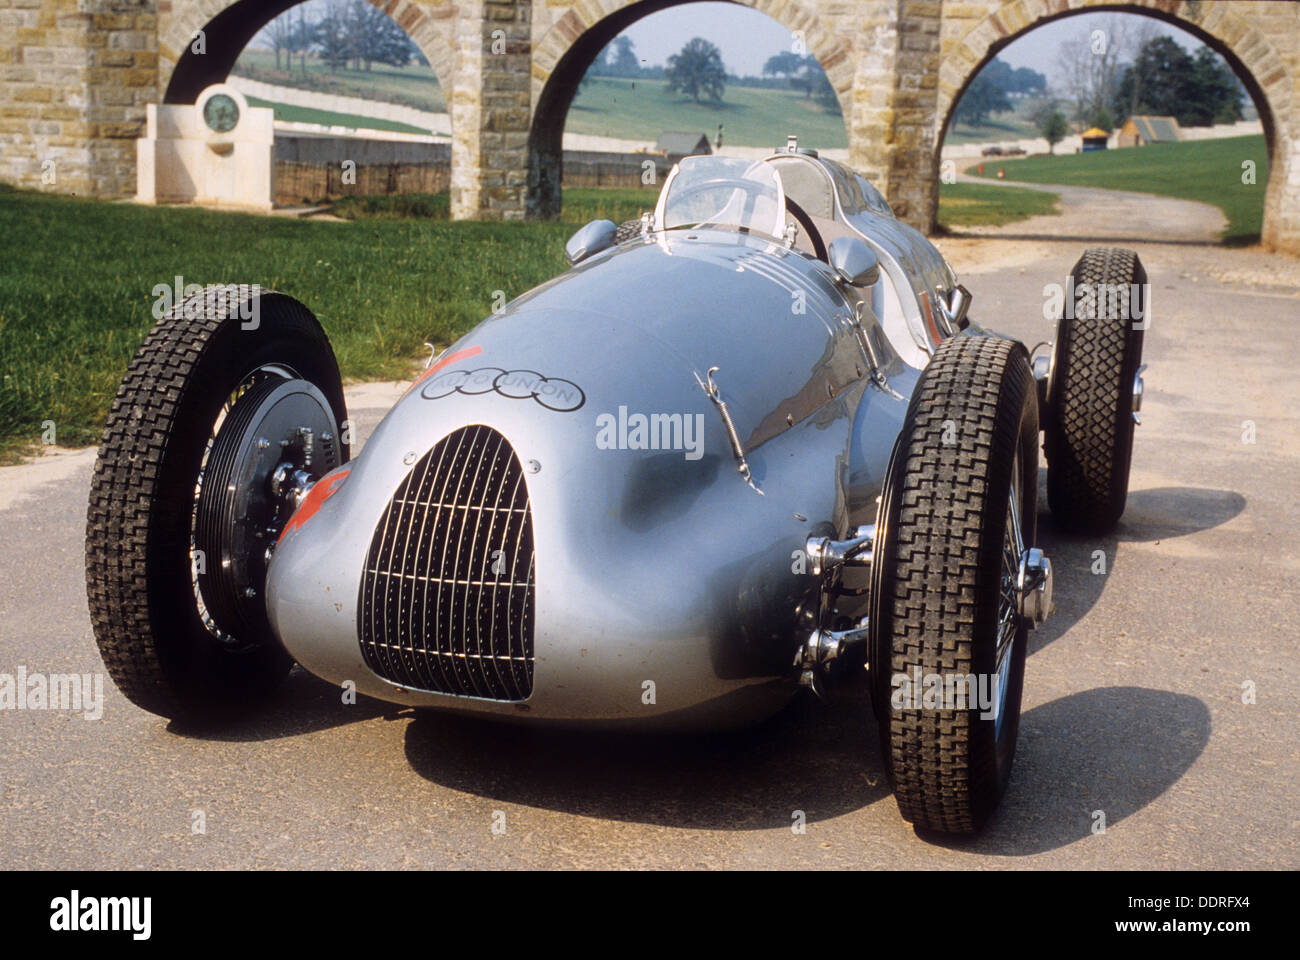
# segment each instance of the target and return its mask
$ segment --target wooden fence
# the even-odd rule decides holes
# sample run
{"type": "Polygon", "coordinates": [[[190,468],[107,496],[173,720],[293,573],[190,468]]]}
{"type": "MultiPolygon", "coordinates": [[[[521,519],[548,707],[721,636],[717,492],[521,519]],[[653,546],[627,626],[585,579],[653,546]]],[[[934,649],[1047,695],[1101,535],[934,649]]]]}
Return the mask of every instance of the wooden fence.
{"type": "Polygon", "coordinates": [[[450,166],[441,164],[377,164],[355,167],[354,176],[345,176],[341,165],[329,163],[282,161],[277,160],[275,167],[275,202],[279,207],[313,204],[347,195],[439,193],[448,191],[450,186],[450,166]]]}
{"type": "MultiPolygon", "coordinates": [[[[364,141],[345,138],[277,136],[275,150],[275,204],[282,207],[314,204],[347,195],[441,193],[450,189],[450,148],[444,143],[430,144],[393,141],[364,141]]],[[[651,154],[628,154],[587,151],[565,151],[563,186],[570,188],[640,188],[647,185],[646,176],[653,170],[653,183],[661,183],[671,166],[666,158],[651,154]]]]}

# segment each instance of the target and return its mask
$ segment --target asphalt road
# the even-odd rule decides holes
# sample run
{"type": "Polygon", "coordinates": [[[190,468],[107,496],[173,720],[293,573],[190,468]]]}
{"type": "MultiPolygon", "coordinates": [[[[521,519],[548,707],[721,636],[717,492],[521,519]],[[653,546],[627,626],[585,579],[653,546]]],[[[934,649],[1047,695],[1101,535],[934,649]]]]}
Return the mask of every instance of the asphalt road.
{"type": "Polygon", "coordinates": [[[1111,244],[1140,242],[1152,238],[1153,224],[1158,225],[1160,241],[1190,244],[1215,244],[1227,226],[1227,219],[1219,208],[1203,203],[1170,197],[1090,187],[1040,184],[983,178],[958,173],[958,182],[1012,187],[1053,193],[1058,197],[1057,214],[1033,217],[1010,225],[966,228],[965,233],[974,236],[1020,236],[1066,238],[1079,238],[1089,243],[1094,238],[1111,244]]]}
{"type": "MultiPolygon", "coordinates": [[[[1146,339],[1147,395],[1125,518],[1116,532],[1095,542],[1064,538],[1044,515],[1041,538],[1057,569],[1057,615],[1031,637],[1018,759],[1009,792],[988,831],[972,841],[939,842],[919,836],[900,819],[884,777],[874,723],[852,691],[829,706],[806,701],[751,732],[690,738],[582,736],[425,715],[368,700],[344,707],[336,690],[297,669],[273,705],[224,730],[186,728],[144,713],[106,686],[101,720],[50,711],[0,710],[0,848],[9,867],[704,867],[1223,868],[1300,866],[1298,607],[1300,568],[1300,264],[1282,257],[1164,243],[1139,244],[1153,283],[1153,320],[1146,339]],[[1096,550],[1105,551],[1107,573],[1092,573],[1096,550]],[[804,811],[806,831],[792,831],[796,811],[804,811]],[[1254,424],[1254,443],[1243,443],[1244,421],[1254,424]]],[[[0,672],[99,672],[86,609],[81,561],[84,514],[93,451],[0,470],[0,672]]],[[[975,295],[973,316],[1032,343],[1051,334],[1041,317],[1044,283],[1063,281],[1082,244],[1027,240],[948,239],[941,243],[975,295]]],[[[354,413],[369,429],[380,414],[384,388],[366,388],[354,413]]]]}

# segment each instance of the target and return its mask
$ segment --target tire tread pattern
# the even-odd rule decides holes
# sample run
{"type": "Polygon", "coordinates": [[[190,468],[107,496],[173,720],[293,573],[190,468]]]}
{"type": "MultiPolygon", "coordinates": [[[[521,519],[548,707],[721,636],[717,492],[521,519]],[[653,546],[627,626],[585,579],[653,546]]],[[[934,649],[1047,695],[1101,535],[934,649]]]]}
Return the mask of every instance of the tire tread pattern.
{"type": "Polygon", "coordinates": [[[1143,334],[1114,297],[1098,297],[1097,288],[1104,285],[1127,290],[1146,283],[1146,275],[1135,252],[1120,248],[1089,248],[1072,271],[1075,290],[1088,285],[1075,308],[1059,322],[1056,370],[1043,446],[1048,464],[1048,499],[1053,516],[1065,529],[1078,533],[1104,534],[1118,522],[1126,501],[1134,429],[1131,406],[1131,387],[1141,356],[1143,334]]]}
{"type": "MultiPolygon", "coordinates": [[[[909,673],[919,666],[923,674],[976,675],[992,668],[988,643],[979,639],[996,633],[997,598],[1007,495],[1015,450],[1032,429],[1036,477],[1037,422],[1036,395],[1027,356],[1021,344],[993,337],[958,336],[941,343],[915,390],[901,436],[893,482],[897,511],[881,578],[882,653],[888,653],[890,674],[909,673]]],[[[952,834],[977,831],[996,804],[1004,785],[987,725],[974,710],[890,710],[885,688],[877,686],[877,708],[887,762],[902,817],[920,827],[952,834]]],[[[1025,536],[1032,543],[1032,520],[1025,536]]]]}

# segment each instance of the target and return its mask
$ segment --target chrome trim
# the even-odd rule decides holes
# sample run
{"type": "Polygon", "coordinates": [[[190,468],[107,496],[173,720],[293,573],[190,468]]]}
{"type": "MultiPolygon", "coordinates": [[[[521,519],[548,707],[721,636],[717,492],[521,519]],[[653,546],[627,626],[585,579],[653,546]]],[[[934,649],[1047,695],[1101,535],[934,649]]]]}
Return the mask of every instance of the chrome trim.
{"type": "Polygon", "coordinates": [[[712,365],[707,372],[707,384],[695,374],[696,380],[717,409],[724,425],[740,475],[751,488],[763,496],[763,491],[757,487],[752,478],[752,473],[733,421],[728,411],[725,401],[721,398],[719,389],[714,379],[714,374],[721,368],[712,365]]]}
{"type": "Polygon", "coordinates": [[[834,540],[828,537],[809,537],[805,549],[811,563],[811,573],[816,577],[845,565],[858,566],[871,566],[877,527],[873,524],[858,527],[851,532],[851,537],[843,540],[834,540]]]}
{"type": "Polygon", "coordinates": [[[869,625],[866,617],[862,617],[854,627],[840,631],[820,629],[811,632],[796,656],[796,666],[800,669],[799,685],[810,689],[819,697],[825,697],[825,688],[822,681],[832,665],[852,649],[866,643],[869,637],[869,625]]]}
{"type": "Polygon", "coordinates": [[[1144,392],[1144,381],[1142,374],[1147,368],[1148,364],[1141,364],[1135,374],[1132,393],[1132,413],[1135,424],[1141,425],[1141,420],[1139,414],[1142,404],[1144,392]]]}
{"type": "Polygon", "coordinates": [[[357,623],[361,653],[370,669],[378,676],[403,688],[500,701],[524,701],[532,695],[534,672],[535,570],[531,503],[518,455],[507,439],[489,426],[465,426],[443,438],[404,476],[374,530],[362,573],[357,623]]]}
{"type": "Polygon", "coordinates": [[[964,328],[966,324],[966,318],[973,296],[967,288],[959,283],[950,291],[947,303],[939,298],[941,307],[950,326],[950,332],[955,332],[964,328]]]}
{"type": "Polygon", "coordinates": [[[1053,610],[1053,569],[1050,561],[1040,548],[1031,547],[1021,555],[1017,579],[1017,601],[1018,611],[1030,628],[1035,628],[1046,620],[1053,610]]]}

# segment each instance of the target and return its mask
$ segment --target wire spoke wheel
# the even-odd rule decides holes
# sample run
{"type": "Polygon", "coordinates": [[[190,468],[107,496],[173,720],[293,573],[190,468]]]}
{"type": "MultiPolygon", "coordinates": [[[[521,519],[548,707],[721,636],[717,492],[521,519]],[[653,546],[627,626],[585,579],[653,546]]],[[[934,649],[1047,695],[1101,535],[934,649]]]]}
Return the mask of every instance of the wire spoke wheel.
{"type": "Polygon", "coordinates": [[[887,475],[878,513],[869,618],[872,691],[885,761],[901,814],[920,829],[967,834],[978,830],[991,815],[1009,780],[1018,730],[1027,638],[1020,597],[1024,559],[1035,537],[1038,437],[1037,393],[1026,352],[1021,344],[993,337],[959,336],[941,343],[914,392],[887,475]],[[937,704],[916,696],[916,681],[942,691],[937,704]]]}

